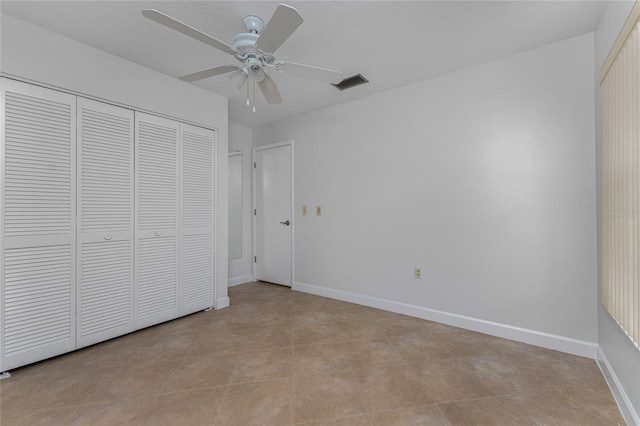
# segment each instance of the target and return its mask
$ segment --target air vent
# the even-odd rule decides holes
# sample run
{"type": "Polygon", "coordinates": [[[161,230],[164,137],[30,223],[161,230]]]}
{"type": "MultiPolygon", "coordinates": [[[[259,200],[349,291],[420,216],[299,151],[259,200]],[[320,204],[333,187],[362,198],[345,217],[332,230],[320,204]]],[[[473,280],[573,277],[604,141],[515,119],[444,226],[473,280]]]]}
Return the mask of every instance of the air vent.
{"type": "Polygon", "coordinates": [[[370,82],[365,77],[360,74],[359,74],[343,79],[340,83],[332,85],[341,91],[347,89],[364,84],[370,82]]]}

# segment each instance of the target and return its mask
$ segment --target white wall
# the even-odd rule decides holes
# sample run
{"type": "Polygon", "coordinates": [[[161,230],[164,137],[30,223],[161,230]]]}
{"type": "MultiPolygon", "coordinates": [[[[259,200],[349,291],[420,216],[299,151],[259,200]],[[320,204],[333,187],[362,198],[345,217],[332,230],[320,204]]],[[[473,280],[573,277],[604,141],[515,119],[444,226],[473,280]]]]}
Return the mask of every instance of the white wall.
{"type": "MultiPolygon", "coordinates": [[[[610,382],[616,397],[629,424],[640,424],[640,352],[602,306],[598,302],[598,341],[601,352],[601,358],[605,359],[604,366],[604,372],[610,382]],[[619,388],[614,385],[618,380],[619,388]]],[[[619,1],[617,2],[607,2],[595,34],[595,74],[596,78],[629,14],[635,1],[619,1]]],[[[598,176],[601,170],[600,95],[599,86],[596,86],[596,117],[598,149],[598,176]]],[[[598,177],[598,205],[600,205],[601,185],[598,177]]]]}
{"type": "Polygon", "coordinates": [[[186,121],[217,129],[218,152],[217,177],[218,181],[217,218],[219,225],[217,229],[217,299],[220,304],[228,303],[227,294],[227,188],[228,110],[227,99],[168,76],[130,62],[86,45],[6,15],[1,15],[1,46],[0,69],[4,75],[17,77],[138,109],[162,114],[186,121]]]}
{"type": "Polygon", "coordinates": [[[596,311],[596,231],[594,125],[593,34],[589,34],[354,101],[288,119],[254,130],[254,145],[291,139],[295,140],[296,282],[334,291],[345,292],[456,314],[553,335],[581,346],[594,357],[597,336],[596,311]],[[300,205],[322,205],[323,216],[300,216],[300,205]],[[422,267],[423,280],[413,279],[413,266],[422,267]]]}
{"type": "Polygon", "coordinates": [[[252,250],[252,199],[252,154],[253,132],[251,128],[232,123],[229,123],[229,151],[241,151],[242,157],[242,258],[229,260],[229,286],[236,285],[254,280],[253,273],[252,250]]]}

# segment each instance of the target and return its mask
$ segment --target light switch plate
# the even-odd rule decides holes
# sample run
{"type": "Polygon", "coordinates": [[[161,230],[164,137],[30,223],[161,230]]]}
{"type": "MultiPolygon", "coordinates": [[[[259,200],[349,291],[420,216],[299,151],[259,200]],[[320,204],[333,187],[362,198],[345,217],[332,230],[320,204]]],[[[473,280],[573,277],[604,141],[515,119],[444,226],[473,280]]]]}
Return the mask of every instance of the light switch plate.
{"type": "Polygon", "coordinates": [[[302,208],[302,215],[306,215],[308,214],[308,210],[307,205],[303,205],[302,208]]]}

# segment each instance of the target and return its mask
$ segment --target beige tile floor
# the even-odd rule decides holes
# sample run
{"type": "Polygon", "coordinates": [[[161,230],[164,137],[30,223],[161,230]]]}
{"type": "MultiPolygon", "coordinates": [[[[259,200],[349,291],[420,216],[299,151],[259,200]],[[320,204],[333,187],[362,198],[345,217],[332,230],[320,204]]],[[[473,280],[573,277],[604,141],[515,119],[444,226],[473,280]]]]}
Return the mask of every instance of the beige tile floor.
{"type": "Polygon", "coordinates": [[[230,288],[231,306],[224,310],[199,313],[13,371],[13,377],[0,381],[1,426],[75,424],[98,425],[146,424],[151,425],[352,425],[612,425],[625,424],[594,360],[577,357],[409,317],[301,293],[279,286],[263,283],[252,283],[230,288]]]}

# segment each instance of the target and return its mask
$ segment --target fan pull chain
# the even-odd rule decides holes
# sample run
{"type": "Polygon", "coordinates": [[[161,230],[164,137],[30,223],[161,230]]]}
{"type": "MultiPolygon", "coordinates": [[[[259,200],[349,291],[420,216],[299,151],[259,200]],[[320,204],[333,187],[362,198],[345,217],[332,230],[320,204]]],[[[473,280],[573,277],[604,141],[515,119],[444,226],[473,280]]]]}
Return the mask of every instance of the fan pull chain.
{"type": "Polygon", "coordinates": [[[253,94],[252,92],[253,98],[253,105],[252,110],[255,114],[256,111],[255,100],[256,82],[254,80],[253,85],[253,94]]]}
{"type": "Polygon", "coordinates": [[[246,104],[248,106],[250,106],[250,102],[249,81],[247,81],[246,84],[247,91],[246,104]]]}

